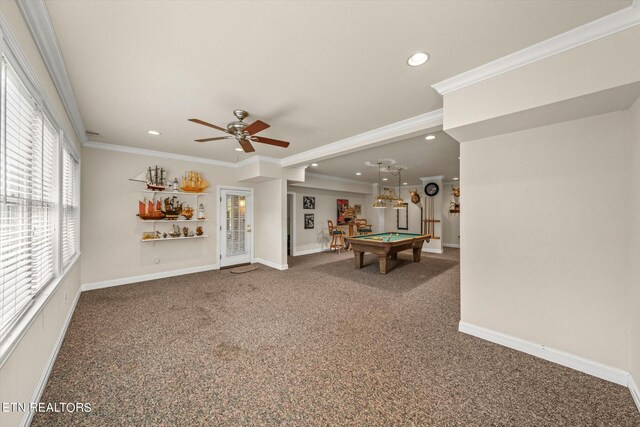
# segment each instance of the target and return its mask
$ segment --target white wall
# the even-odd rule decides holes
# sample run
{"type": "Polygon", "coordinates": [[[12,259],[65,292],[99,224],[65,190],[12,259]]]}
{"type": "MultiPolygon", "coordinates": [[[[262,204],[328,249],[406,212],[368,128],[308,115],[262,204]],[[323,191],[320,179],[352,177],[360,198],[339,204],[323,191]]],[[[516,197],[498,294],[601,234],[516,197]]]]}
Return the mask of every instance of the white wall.
{"type": "MultiPolygon", "coordinates": [[[[82,229],[81,238],[83,253],[82,283],[86,284],[187,268],[211,266],[218,264],[218,250],[216,240],[218,233],[216,210],[219,205],[215,199],[216,184],[241,186],[235,179],[235,169],[147,156],[84,147],[82,151],[83,160],[82,175],[82,229]],[[211,195],[201,197],[208,221],[201,224],[208,238],[182,241],[140,242],[142,232],[152,230],[153,226],[140,220],[136,215],[138,211],[138,201],[150,195],[141,192],[146,186],[142,183],[128,180],[151,166],[166,167],[169,178],[179,177],[189,170],[200,171],[211,186],[206,191],[211,195]]],[[[181,198],[195,208],[195,198],[190,196],[181,198]]],[[[160,224],[157,229],[163,231],[170,230],[170,225],[160,224]]],[[[194,228],[196,223],[181,223],[178,225],[194,228]]]]}
{"type": "Polygon", "coordinates": [[[287,269],[286,240],[286,222],[287,202],[286,181],[282,179],[277,179],[255,184],[255,224],[254,235],[256,243],[256,258],[275,268],[287,269]]]}
{"type": "Polygon", "coordinates": [[[461,176],[464,205],[461,226],[464,261],[461,265],[461,315],[463,321],[622,369],[628,369],[627,284],[626,261],[629,248],[629,192],[625,184],[629,179],[628,113],[617,112],[479,140],[461,144],[461,176]]]}
{"type": "Polygon", "coordinates": [[[630,341],[630,371],[639,387],[640,385],[640,264],[637,260],[640,260],[640,97],[630,110],[630,120],[631,130],[630,134],[632,150],[631,161],[631,184],[627,194],[630,199],[632,219],[629,229],[631,237],[630,266],[630,279],[628,300],[630,319],[629,337],[630,341]]]}
{"type": "MultiPolygon", "coordinates": [[[[371,215],[370,207],[366,203],[365,195],[352,193],[315,189],[305,189],[298,186],[289,186],[288,191],[296,194],[295,221],[296,226],[295,233],[295,240],[294,255],[299,255],[327,250],[330,239],[328,232],[327,220],[332,220],[334,224],[337,224],[337,199],[345,199],[349,200],[350,207],[359,203],[362,207],[362,213],[359,217],[369,219],[371,215]],[[314,214],[315,224],[314,229],[304,230],[304,214],[314,214]],[[310,196],[315,197],[315,209],[303,209],[303,196],[310,196]]],[[[347,226],[344,227],[345,232],[349,232],[347,226]]]]}
{"type": "MultiPolygon", "coordinates": [[[[0,367],[0,402],[30,402],[35,397],[34,393],[46,378],[50,366],[53,361],[51,358],[60,342],[66,321],[70,317],[75,299],[80,289],[80,261],[78,261],[51,295],[16,346],[0,367]]],[[[51,103],[51,108],[69,140],[79,148],[79,144],[67,114],[27,27],[14,1],[1,0],[0,5],[0,13],[6,22],[51,103]]],[[[26,414],[17,412],[0,412],[0,426],[5,427],[18,426],[26,414]]]]}

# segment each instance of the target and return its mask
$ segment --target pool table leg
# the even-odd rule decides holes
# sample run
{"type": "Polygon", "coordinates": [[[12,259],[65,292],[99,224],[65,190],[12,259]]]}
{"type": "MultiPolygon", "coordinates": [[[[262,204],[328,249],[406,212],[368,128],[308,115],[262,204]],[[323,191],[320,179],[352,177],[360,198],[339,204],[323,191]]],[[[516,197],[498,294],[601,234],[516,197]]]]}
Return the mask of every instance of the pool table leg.
{"type": "Polygon", "coordinates": [[[380,256],[379,257],[379,270],[381,274],[387,274],[388,270],[389,262],[390,257],[388,256],[382,255],[380,256]]]}
{"type": "Polygon", "coordinates": [[[421,251],[422,253],[421,247],[419,248],[413,248],[413,261],[416,262],[420,262],[421,256],[421,251]]]}
{"type": "Polygon", "coordinates": [[[390,256],[392,260],[397,260],[398,256],[398,253],[397,252],[390,255],[390,256]]]}
{"type": "Polygon", "coordinates": [[[359,269],[363,267],[363,264],[364,252],[359,252],[354,250],[355,261],[355,265],[357,269],[359,269]]]}

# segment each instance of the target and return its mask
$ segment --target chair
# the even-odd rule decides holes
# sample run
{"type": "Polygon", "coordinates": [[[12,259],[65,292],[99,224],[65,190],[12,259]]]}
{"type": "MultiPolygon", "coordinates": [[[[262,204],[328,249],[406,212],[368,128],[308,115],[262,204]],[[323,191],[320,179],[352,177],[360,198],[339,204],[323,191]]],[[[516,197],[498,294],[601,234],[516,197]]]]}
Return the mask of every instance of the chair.
{"type": "Polygon", "coordinates": [[[367,219],[361,218],[355,220],[356,228],[358,235],[371,234],[372,232],[372,225],[367,223],[367,219]]]}
{"type": "Polygon", "coordinates": [[[331,241],[329,246],[329,250],[335,249],[339,254],[344,247],[345,243],[344,236],[344,232],[340,226],[335,226],[331,220],[327,220],[328,224],[329,233],[331,236],[331,241]]]}

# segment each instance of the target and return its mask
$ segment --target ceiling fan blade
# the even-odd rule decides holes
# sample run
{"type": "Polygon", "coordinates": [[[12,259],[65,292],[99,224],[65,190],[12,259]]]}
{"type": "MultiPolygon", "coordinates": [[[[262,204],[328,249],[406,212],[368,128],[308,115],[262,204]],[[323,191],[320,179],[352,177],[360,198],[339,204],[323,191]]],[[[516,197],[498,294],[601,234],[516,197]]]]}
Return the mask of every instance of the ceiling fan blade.
{"type": "Polygon", "coordinates": [[[278,140],[264,137],[256,136],[252,137],[253,141],[267,144],[285,148],[289,146],[290,143],[285,141],[278,140]]]}
{"type": "Polygon", "coordinates": [[[192,119],[188,119],[189,121],[203,125],[219,130],[225,132],[227,132],[227,130],[218,126],[217,126],[201,120],[199,119],[194,119],[196,118],[192,119]]]}
{"type": "Polygon", "coordinates": [[[270,127],[270,125],[260,120],[256,120],[256,121],[249,125],[245,130],[247,132],[251,135],[255,135],[254,134],[266,129],[270,127]]]}
{"type": "Polygon", "coordinates": [[[212,138],[207,138],[194,140],[197,142],[206,142],[218,140],[229,139],[233,137],[216,137],[212,138]]]}
{"type": "Polygon", "coordinates": [[[255,149],[247,139],[243,139],[238,141],[245,153],[253,152],[256,150],[255,149]]]}

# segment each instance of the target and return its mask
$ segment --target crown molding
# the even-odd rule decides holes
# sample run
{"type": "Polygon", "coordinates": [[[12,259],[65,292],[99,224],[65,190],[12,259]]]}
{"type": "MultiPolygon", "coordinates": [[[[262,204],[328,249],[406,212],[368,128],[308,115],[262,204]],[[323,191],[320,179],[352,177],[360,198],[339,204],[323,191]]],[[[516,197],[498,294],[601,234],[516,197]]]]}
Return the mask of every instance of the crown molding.
{"type": "Polygon", "coordinates": [[[224,167],[233,168],[237,167],[238,163],[234,163],[211,159],[160,151],[138,148],[128,146],[90,141],[85,142],[82,147],[132,154],[155,157],[166,158],[174,160],[178,160],[224,167]]]}
{"type": "Polygon", "coordinates": [[[158,157],[204,164],[232,168],[240,168],[258,162],[266,162],[280,165],[280,159],[266,156],[255,155],[236,163],[187,155],[180,154],[162,151],[145,149],[122,145],[91,141],[87,141],[82,147],[132,154],[154,157],[158,157]]]}
{"type": "Polygon", "coordinates": [[[83,145],[87,140],[86,131],[73,90],[68,73],[48,11],[43,0],[17,0],[17,4],[24,18],[26,24],[37,46],[41,56],[58,92],[79,140],[83,145]]]}
{"type": "Polygon", "coordinates": [[[302,152],[282,159],[280,164],[284,167],[296,166],[311,162],[336,156],[342,154],[346,154],[350,152],[357,151],[408,137],[434,127],[441,126],[443,122],[443,110],[439,109],[417,116],[359,134],[319,147],[302,152]]]}
{"type": "Polygon", "coordinates": [[[508,55],[457,75],[430,86],[442,96],[465,87],[488,79],[563,52],[569,50],[640,24],[640,0],[635,0],[632,5],[608,15],[508,55]]]}

